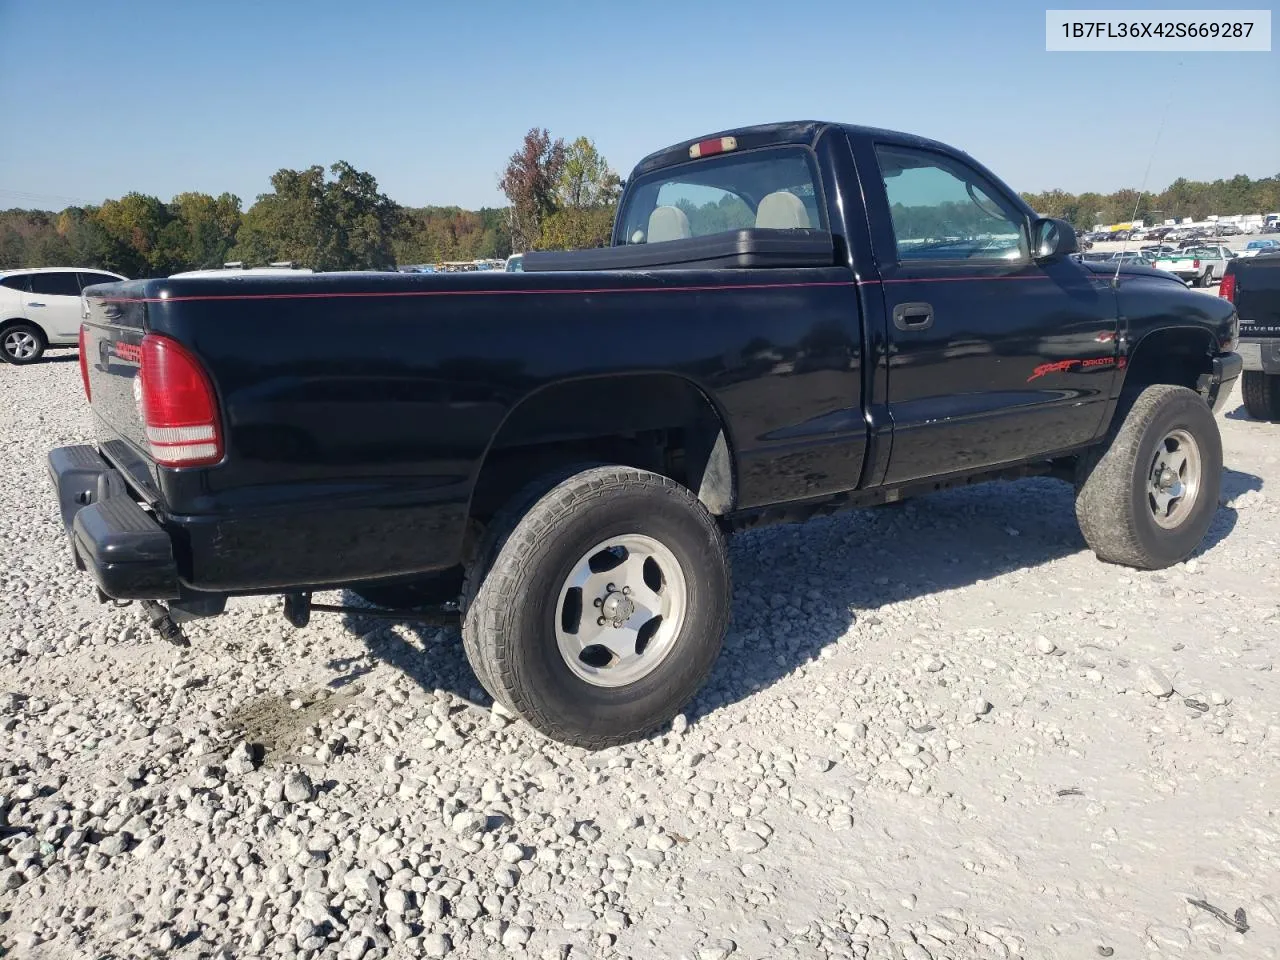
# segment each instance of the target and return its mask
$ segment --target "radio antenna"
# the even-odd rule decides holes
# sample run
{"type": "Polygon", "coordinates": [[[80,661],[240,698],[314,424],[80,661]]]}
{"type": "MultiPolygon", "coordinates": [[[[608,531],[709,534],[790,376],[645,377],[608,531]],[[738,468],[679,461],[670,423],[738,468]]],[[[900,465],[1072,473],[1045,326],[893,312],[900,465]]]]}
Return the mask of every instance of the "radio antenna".
{"type": "MultiPolygon", "coordinates": [[[[1144,195],[1150,172],[1162,133],[1168,117],[1176,91],[1181,90],[1181,84],[1170,84],[1170,94],[1166,102],[1156,133],[1138,193],[1133,212],[1130,219],[1130,228],[1127,232],[1130,238],[1133,232],[1132,223],[1136,218],[1144,195]]],[[[1129,242],[1128,236],[1123,244],[1116,266],[1116,271],[1113,277],[1113,286],[1118,287],[1120,271],[1129,242]]],[[[1180,79],[1184,61],[1180,59],[1177,64],[1180,79]]]]}

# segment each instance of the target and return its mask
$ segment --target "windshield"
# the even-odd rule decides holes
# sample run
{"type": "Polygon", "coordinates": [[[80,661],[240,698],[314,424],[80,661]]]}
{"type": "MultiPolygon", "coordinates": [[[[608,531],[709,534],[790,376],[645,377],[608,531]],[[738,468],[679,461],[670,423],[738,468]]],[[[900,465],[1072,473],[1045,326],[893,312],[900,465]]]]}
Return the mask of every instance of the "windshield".
{"type": "Polygon", "coordinates": [[[787,147],[718,156],[659,170],[638,179],[628,188],[626,206],[622,212],[620,242],[627,244],[653,243],[704,236],[747,228],[790,230],[807,229],[826,230],[825,214],[818,197],[812,157],[805,148],[787,147]]]}

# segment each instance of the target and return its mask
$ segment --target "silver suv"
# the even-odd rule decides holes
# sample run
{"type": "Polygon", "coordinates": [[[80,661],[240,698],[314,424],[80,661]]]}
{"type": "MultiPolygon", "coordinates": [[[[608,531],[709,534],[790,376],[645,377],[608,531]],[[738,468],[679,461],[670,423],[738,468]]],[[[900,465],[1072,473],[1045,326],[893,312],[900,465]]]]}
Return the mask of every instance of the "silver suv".
{"type": "Polygon", "coordinates": [[[77,345],[81,318],[81,294],[84,287],[96,284],[117,282],[126,278],[106,270],[72,268],[40,268],[0,271],[0,356],[11,364],[27,364],[39,360],[46,348],[73,346],[77,345]]]}

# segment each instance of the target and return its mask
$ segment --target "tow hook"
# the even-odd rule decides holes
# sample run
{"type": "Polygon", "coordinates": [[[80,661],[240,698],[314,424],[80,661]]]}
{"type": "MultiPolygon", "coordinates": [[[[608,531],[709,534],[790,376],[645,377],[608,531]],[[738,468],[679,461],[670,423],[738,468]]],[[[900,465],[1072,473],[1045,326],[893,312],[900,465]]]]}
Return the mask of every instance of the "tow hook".
{"type": "Polygon", "coordinates": [[[185,648],[190,646],[190,642],[181,629],[171,618],[167,609],[161,604],[152,600],[142,600],[140,602],[153,629],[165,640],[176,646],[185,648]]]}
{"type": "Polygon", "coordinates": [[[307,626],[310,619],[312,606],[310,593],[291,593],[284,596],[283,614],[287,621],[296,628],[303,628],[307,626]]]}

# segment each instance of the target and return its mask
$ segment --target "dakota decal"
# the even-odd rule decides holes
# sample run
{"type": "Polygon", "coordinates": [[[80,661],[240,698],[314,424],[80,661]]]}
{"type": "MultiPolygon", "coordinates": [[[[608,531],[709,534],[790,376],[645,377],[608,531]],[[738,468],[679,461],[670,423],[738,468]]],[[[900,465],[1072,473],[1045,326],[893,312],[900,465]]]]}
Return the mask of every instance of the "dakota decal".
{"type": "Polygon", "coordinates": [[[142,353],[140,345],[132,345],[120,342],[115,342],[112,346],[112,352],[117,357],[124,360],[136,363],[140,362],[142,353]]]}
{"type": "Polygon", "coordinates": [[[1085,370],[1104,368],[1122,368],[1126,365],[1124,358],[1106,357],[1083,359],[1071,359],[1047,363],[1036,366],[1026,382],[1031,381],[1050,374],[1068,372],[1074,369],[1085,370]]]}

